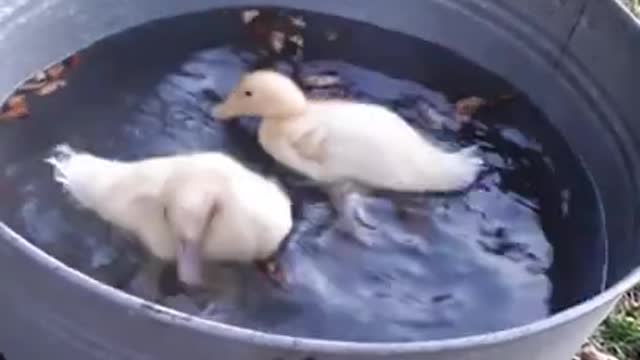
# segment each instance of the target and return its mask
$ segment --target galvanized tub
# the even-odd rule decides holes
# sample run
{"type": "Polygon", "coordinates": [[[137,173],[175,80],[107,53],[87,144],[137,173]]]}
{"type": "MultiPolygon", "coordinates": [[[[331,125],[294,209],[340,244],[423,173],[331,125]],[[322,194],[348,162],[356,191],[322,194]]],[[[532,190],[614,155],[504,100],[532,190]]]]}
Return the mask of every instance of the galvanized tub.
{"type": "MultiPolygon", "coordinates": [[[[0,7],[0,98],[5,99],[21,81],[35,71],[109,35],[157,19],[218,8],[245,6],[279,6],[335,15],[372,24],[427,40],[451,49],[513,83],[541,108],[590,170],[602,200],[608,238],[606,291],[551,317],[526,326],[494,333],[449,340],[394,344],[332,342],[272,335],[206,321],[148,303],[95,281],[51,258],[6,226],[1,227],[0,258],[0,277],[6,293],[0,298],[3,327],[0,331],[0,350],[7,359],[173,359],[179,357],[194,359],[453,359],[491,360],[498,359],[569,359],[625,290],[639,281],[640,247],[636,240],[638,187],[640,178],[639,145],[640,129],[635,119],[639,105],[635,99],[640,77],[632,66],[640,62],[640,35],[637,24],[616,2],[597,0],[555,1],[409,0],[394,8],[386,1],[332,1],[246,0],[228,1],[222,0],[154,1],[34,1],[6,0],[0,7]]],[[[8,152],[27,144],[17,141],[0,145],[8,152]]],[[[588,269],[589,258],[581,260],[588,269]]]]}

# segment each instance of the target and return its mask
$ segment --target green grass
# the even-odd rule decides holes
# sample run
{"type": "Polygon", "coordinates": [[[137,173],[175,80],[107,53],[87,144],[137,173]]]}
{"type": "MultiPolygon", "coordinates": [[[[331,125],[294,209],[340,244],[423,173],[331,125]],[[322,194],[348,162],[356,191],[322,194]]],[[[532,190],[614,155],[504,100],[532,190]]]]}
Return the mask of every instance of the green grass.
{"type": "MultiPolygon", "coordinates": [[[[640,286],[638,286],[624,297],[616,309],[604,322],[593,337],[592,342],[609,353],[615,356],[620,360],[636,360],[640,359],[640,286]]],[[[635,15],[640,16],[640,0],[624,0],[622,1],[635,15]]]]}
{"type": "Polygon", "coordinates": [[[620,360],[636,360],[640,359],[640,285],[637,288],[629,292],[621,301],[614,312],[605,320],[591,340],[596,346],[615,356],[620,360]]]}
{"type": "Polygon", "coordinates": [[[623,0],[623,3],[625,3],[633,13],[639,16],[640,16],[640,0],[623,0]]]}
{"type": "MultiPolygon", "coordinates": [[[[591,343],[620,360],[640,360],[640,285],[624,296],[615,310],[603,323],[591,339],[591,343]]],[[[640,16],[640,0],[621,0],[635,15],[640,16]]]]}
{"type": "Polygon", "coordinates": [[[595,337],[606,351],[622,360],[626,360],[637,359],[640,355],[640,322],[637,317],[624,315],[614,315],[607,319],[601,331],[601,335],[595,337]]]}
{"type": "MultiPolygon", "coordinates": [[[[614,356],[620,360],[640,360],[640,285],[625,295],[615,310],[603,323],[591,339],[590,342],[600,349],[614,356]]],[[[640,0],[621,0],[635,15],[640,17],[640,0]]]]}

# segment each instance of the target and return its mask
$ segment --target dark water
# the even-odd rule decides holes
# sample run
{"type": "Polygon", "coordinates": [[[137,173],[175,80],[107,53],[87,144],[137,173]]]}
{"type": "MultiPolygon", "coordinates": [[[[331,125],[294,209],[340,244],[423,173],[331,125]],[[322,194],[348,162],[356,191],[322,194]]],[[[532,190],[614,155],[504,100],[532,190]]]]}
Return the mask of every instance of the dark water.
{"type": "MultiPolygon", "coordinates": [[[[32,118],[4,128],[0,136],[15,142],[15,150],[1,156],[7,162],[0,183],[5,201],[0,206],[1,218],[41,248],[68,264],[108,284],[129,290],[142,255],[120,233],[88,213],[77,209],[52,181],[50,170],[42,161],[52,146],[63,141],[106,157],[129,159],[197,150],[220,150],[233,154],[255,170],[280,178],[295,202],[296,226],[281,257],[290,283],[285,291],[278,290],[249,268],[215,267],[218,289],[207,298],[191,299],[183,294],[169,294],[163,304],[232,324],[275,333],[319,338],[364,341],[408,341],[456,337],[509,328],[546,317],[552,311],[567,306],[574,295],[556,291],[560,272],[552,268],[554,245],[569,231],[572,187],[556,179],[557,168],[579,169],[577,161],[566,154],[554,158],[546,150],[564,148],[539,112],[521,96],[464,124],[454,120],[452,102],[456,96],[513,91],[500,81],[439,48],[381,30],[371,36],[396,46],[398,55],[412,51],[420,61],[419,47],[431,58],[459,67],[448,82],[434,61],[424,61],[418,76],[408,77],[409,65],[386,66],[384,56],[366,61],[359,52],[330,57],[331,48],[309,46],[308,55],[295,74],[301,80],[313,75],[330,75],[340,82],[326,88],[306,87],[311,97],[332,95],[379,103],[396,109],[409,123],[453,149],[477,143],[490,168],[467,193],[446,195],[426,194],[407,197],[404,217],[398,217],[391,206],[388,193],[367,198],[367,211],[381,224],[373,246],[367,248],[334,228],[335,217],[324,194],[312,185],[273,162],[256,144],[256,119],[244,119],[234,125],[220,125],[207,116],[207,108],[230,90],[241,73],[263,61],[238,30],[238,13],[229,12],[181,18],[140,28],[104,41],[83,53],[83,64],[69,78],[69,87],[50,97],[34,99],[32,118]],[[226,32],[201,30],[214,19],[226,32]],[[474,84],[464,87],[457,86],[463,74],[474,84]],[[17,145],[24,139],[30,139],[29,145],[17,145]]],[[[338,24],[356,42],[360,28],[331,18],[309,15],[310,24],[338,24]]],[[[287,73],[294,70],[290,63],[279,61],[276,66],[287,73]]]]}

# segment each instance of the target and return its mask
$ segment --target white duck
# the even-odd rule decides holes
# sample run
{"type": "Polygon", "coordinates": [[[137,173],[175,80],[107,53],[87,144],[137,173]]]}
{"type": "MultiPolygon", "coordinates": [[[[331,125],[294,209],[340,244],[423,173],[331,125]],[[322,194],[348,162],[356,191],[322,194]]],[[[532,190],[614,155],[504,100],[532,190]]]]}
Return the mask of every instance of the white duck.
{"type": "Polygon", "coordinates": [[[246,168],[229,156],[213,152],[151,158],[146,160],[126,162],[101,158],[88,153],[77,152],[65,145],[58,147],[54,156],[46,160],[55,167],[55,177],[79,204],[93,211],[106,221],[134,234],[155,259],[165,262],[177,261],[178,278],[185,284],[198,287],[204,285],[202,267],[205,260],[255,263],[263,270],[276,270],[267,266],[292,227],[291,202],[278,186],[246,168]]]}
{"type": "Polygon", "coordinates": [[[482,167],[482,161],[473,155],[474,148],[467,148],[457,152],[446,152],[420,135],[397,114],[379,105],[336,100],[309,100],[299,87],[289,78],[274,71],[260,70],[245,75],[222,103],[213,108],[212,114],[215,119],[224,120],[240,116],[258,116],[263,119],[259,129],[259,143],[278,161],[318,182],[330,185],[330,192],[338,210],[357,217],[358,208],[345,197],[349,185],[402,192],[443,192],[463,190],[473,183],[482,167]]]}

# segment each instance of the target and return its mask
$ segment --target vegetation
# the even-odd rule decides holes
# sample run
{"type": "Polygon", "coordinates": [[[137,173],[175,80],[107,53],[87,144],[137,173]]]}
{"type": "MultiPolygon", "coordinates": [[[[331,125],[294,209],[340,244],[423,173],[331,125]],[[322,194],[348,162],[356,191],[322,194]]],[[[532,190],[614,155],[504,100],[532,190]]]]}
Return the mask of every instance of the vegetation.
{"type": "Polygon", "coordinates": [[[614,356],[620,360],[636,360],[640,359],[640,286],[638,286],[623,297],[617,308],[600,327],[591,340],[596,347],[605,351],[614,356]]]}
{"type": "Polygon", "coordinates": [[[640,16],[640,0],[623,0],[623,3],[625,3],[633,13],[639,16],[640,16]]]}
{"type": "MultiPolygon", "coordinates": [[[[603,323],[590,341],[591,345],[589,349],[576,356],[577,359],[584,360],[601,360],[612,359],[607,353],[619,360],[640,360],[640,285],[625,295],[616,309],[603,323]]],[[[640,16],[640,0],[621,0],[635,15],[640,16]]]]}

